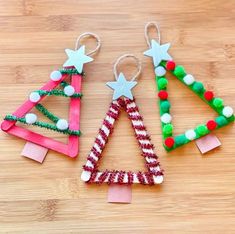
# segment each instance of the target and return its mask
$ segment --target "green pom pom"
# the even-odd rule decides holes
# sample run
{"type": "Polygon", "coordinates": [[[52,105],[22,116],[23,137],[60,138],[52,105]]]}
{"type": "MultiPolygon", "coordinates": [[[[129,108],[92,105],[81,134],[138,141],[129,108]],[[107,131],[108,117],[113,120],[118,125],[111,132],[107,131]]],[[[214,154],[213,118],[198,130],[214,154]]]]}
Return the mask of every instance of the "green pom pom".
{"type": "Polygon", "coordinates": [[[206,126],[204,125],[200,125],[198,126],[197,126],[196,130],[199,135],[202,136],[208,133],[208,130],[206,126]]]}
{"type": "Polygon", "coordinates": [[[167,79],[163,78],[161,78],[157,81],[159,89],[165,89],[166,88],[168,83],[167,79]]]}
{"type": "Polygon", "coordinates": [[[171,135],[173,131],[173,125],[171,124],[167,124],[163,127],[163,131],[164,135],[171,135]]]}
{"type": "Polygon", "coordinates": [[[215,120],[219,127],[226,125],[228,123],[227,119],[223,116],[218,116],[215,120]]]}
{"type": "Polygon", "coordinates": [[[187,141],[186,137],[184,136],[186,135],[178,135],[180,136],[176,136],[174,140],[175,140],[175,144],[178,146],[185,144],[187,141]]]}
{"type": "Polygon", "coordinates": [[[213,105],[217,108],[221,108],[223,105],[223,100],[220,98],[214,98],[213,103],[213,105]]]}
{"type": "Polygon", "coordinates": [[[183,78],[186,74],[185,69],[184,71],[184,67],[179,65],[180,66],[176,66],[174,71],[174,75],[179,78],[183,78]]]}
{"type": "Polygon", "coordinates": [[[193,90],[197,93],[202,93],[204,91],[204,87],[202,83],[200,82],[195,82],[193,85],[193,90]]]}
{"type": "Polygon", "coordinates": [[[163,113],[164,112],[168,112],[171,106],[169,102],[170,101],[162,101],[160,105],[160,107],[163,113]]]}

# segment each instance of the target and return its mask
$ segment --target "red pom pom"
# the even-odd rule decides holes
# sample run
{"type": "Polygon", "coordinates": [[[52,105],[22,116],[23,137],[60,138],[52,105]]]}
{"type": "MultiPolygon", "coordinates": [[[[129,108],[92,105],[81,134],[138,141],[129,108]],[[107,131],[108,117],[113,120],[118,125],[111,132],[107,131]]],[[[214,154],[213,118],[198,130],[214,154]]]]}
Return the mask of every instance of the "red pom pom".
{"type": "Polygon", "coordinates": [[[211,91],[206,91],[204,94],[204,98],[208,101],[212,100],[214,96],[214,93],[211,91]]]}
{"type": "Polygon", "coordinates": [[[166,64],[167,71],[168,70],[174,70],[176,65],[174,61],[168,61],[166,64]]]}
{"type": "Polygon", "coordinates": [[[217,126],[217,123],[213,120],[209,120],[206,125],[207,125],[207,127],[210,131],[214,130],[217,126]]]}
{"type": "Polygon", "coordinates": [[[165,139],[165,144],[168,148],[172,148],[174,144],[175,141],[174,140],[172,137],[169,137],[165,139]]]}
{"type": "Polygon", "coordinates": [[[158,97],[162,100],[166,100],[168,97],[168,93],[165,91],[163,90],[158,93],[158,97]]]}

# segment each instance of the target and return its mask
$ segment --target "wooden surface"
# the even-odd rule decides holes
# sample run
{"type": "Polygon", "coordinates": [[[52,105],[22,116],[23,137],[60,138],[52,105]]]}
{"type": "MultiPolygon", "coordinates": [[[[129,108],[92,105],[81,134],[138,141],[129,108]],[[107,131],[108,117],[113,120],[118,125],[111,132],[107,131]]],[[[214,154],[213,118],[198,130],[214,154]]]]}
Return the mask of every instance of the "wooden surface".
{"type": "MultiPolygon", "coordinates": [[[[28,94],[46,82],[52,70],[61,67],[66,58],[64,48],[74,48],[76,38],[81,32],[90,31],[99,34],[102,41],[102,49],[93,62],[85,67],[86,75],[83,84],[81,127],[82,132],[80,156],[75,160],[71,160],[66,157],[51,151],[42,165],[20,156],[21,151],[25,142],[1,132],[0,147],[0,233],[114,233],[214,233],[235,233],[235,162],[234,129],[231,125],[215,132],[223,144],[220,148],[204,156],[200,154],[193,142],[170,153],[166,153],[162,146],[158,107],[156,103],[156,94],[153,67],[150,59],[142,56],[142,52],[147,49],[143,31],[144,25],[148,20],[157,20],[161,26],[162,42],[171,42],[170,53],[178,64],[182,65],[199,80],[202,81],[228,104],[235,107],[234,93],[235,55],[235,1],[231,0],[226,1],[218,0],[179,1],[131,0],[123,1],[103,0],[83,1],[47,0],[1,0],[0,5],[0,60],[1,90],[0,101],[1,119],[6,113],[11,113],[24,101],[28,94]],[[133,186],[133,198],[131,205],[107,204],[107,186],[86,185],[80,179],[81,169],[106,112],[111,99],[112,91],[105,86],[105,82],[113,80],[112,65],[117,57],[127,52],[135,54],[143,60],[143,71],[138,86],[133,90],[137,101],[165,172],[165,183],[161,186],[133,186]]],[[[129,122],[123,112],[105,152],[101,168],[131,169],[136,170],[143,168],[143,162],[129,122]]],[[[215,116],[213,111],[175,79],[170,78],[169,90],[176,133],[181,133],[185,130],[207,120],[211,116],[215,116]]],[[[65,99],[49,97],[45,103],[56,113],[66,117],[67,103],[65,99]]],[[[67,140],[64,136],[51,132],[39,131],[62,140],[67,140]]],[[[127,73],[134,68],[122,66],[127,73]]]]}

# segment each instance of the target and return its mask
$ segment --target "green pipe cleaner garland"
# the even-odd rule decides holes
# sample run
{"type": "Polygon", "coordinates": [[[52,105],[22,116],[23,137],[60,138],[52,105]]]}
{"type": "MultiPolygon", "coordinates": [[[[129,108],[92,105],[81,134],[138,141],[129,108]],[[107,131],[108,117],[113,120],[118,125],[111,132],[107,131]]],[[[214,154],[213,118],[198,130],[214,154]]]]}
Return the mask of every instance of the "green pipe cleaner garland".
{"type": "MultiPolygon", "coordinates": [[[[80,136],[81,135],[81,131],[79,130],[69,130],[71,129],[62,130],[58,129],[55,125],[47,123],[42,122],[40,121],[37,121],[31,125],[37,126],[42,128],[46,128],[50,130],[56,131],[64,134],[80,136]]],[[[26,120],[24,119],[26,118],[21,118],[11,115],[5,115],[7,116],[3,119],[5,120],[14,121],[18,121],[22,123],[27,124],[26,120]]]]}
{"type": "Polygon", "coordinates": [[[63,68],[63,69],[58,70],[62,73],[60,74],[69,74],[71,75],[76,74],[74,75],[78,74],[83,76],[86,74],[84,72],[80,73],[77,71],[78,70],[74,68],[66,69],[63,68]]]}
{"type": "Polygon", "coordinates": [[[56,123],[57,123],[60,118],[56,116],[46,109],[42,104],[39,103],[35,106],[38,111],[39,111],[49,119],[53,122],[56,123]]]}
{"type": "Polygon", "coordinates": [[[65,81],[62,81],[60,84],[60,86],[64,88],[70,84],[65,81]]]}
{"type": "Polygon", "coordinates": [[[36,92],[41,96],[45,96],[45,95],[49,96],[53,95],[58,96],[77,98],[81,98],[82,96],[82,94],[80,93],[74,93],[73,95],[69,96],[64,93],[64,91],[56,89],[50,91],[40,90],[33,91],[36,92]]]}

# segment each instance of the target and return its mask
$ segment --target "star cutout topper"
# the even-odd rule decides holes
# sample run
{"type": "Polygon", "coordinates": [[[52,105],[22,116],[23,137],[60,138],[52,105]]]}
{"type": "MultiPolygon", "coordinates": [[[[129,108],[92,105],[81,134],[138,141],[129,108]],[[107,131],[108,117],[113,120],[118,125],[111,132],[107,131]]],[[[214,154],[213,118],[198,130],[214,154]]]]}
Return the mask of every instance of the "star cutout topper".
{"type": "Polygon", "coordinates": [[[157,67],[160,63],[163,60],[167,61],[168,60],[172,60],[172,58],[167,52],[170,46],[170,43],[168,43],[161,45],[156,41],[152,39],[151,42],[151,48],[148,50],[144,52],[144,55],[152,57],[153,59],[154,66],[157,67]]]}
{"type": "Polygon", "coordinates": [[[83,45],[77,50],[65,49],[65,51],[68,57],[67,61],[62,65],[65,67],[73,66],[77,69],[78,73],[81,73],[83,70],[83,65],[86,63],[93,61],[93,58],[90,57],[85,54],[85,45],[83,45]]]}
{"type": "Polygon", "coordinates": [[[132,100],[133,100],[133,96],[131,90],[133,87],[137,85],[137,82],[135,81],[127,81],[123,73],[120,73],[118,77],[117,81],[111,82],[107,82],[106,85],[112,89],[114,90],[113,99],[114,100],[118,99],[119,97],[124,96],[132,100]]]}

